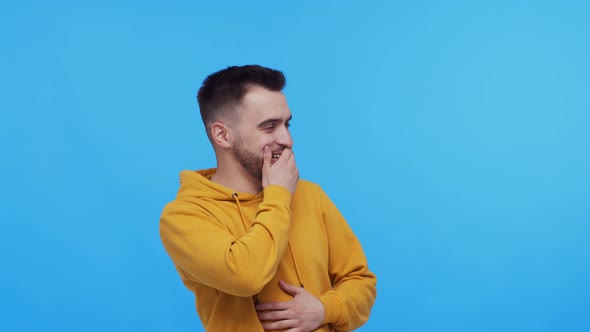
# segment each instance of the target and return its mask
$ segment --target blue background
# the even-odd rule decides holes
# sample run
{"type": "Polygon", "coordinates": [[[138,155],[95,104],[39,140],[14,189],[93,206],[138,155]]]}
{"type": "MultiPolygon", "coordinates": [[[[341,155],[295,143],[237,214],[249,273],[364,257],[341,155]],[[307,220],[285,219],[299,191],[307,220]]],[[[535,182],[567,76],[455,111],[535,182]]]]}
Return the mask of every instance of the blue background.
{"type": "Polygon", "coordinates": [[[294,116],[293,136],[302,177],[320,183],[344,213],[363,244],[372,269],[379,276],[377,301],[364,331],[590,331],[590,276],[590,133],[590,7],[586,1],[515,1],[508,1],[316,1],[181,1],[168,3],[147,1],[81,3],[77,1],[3,3],[0,7],[0,72],[1,216],[0,331],[200,331],[191,293],[184,288],[161,244],[158,231],[159,216],[164,204],[175,197],[179,170],[212,167],[215,159],[200,121],[195,94],[205,76],[229,65],[260,64],[284,70],[288,78],[287,96],[294,116]]]}

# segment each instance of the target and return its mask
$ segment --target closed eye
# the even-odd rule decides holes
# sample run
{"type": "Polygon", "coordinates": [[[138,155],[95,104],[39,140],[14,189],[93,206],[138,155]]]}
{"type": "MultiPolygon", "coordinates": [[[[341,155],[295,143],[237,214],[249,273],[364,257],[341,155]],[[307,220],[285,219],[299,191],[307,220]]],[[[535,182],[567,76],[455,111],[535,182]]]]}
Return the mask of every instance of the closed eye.
{"type": "MultiPolygon", "coordinates": [[[[272,119],[268,119],[259,123],[257,127],[262,130],[270,133],[271,132],[275,130],[277,126],[285,121],[279,118],[274,118],[272,119]]],[[[291,126],[290,122],[292,118],[292,116],[290,116],[284,123],[285,127],[288,128],[291,126]]]]}

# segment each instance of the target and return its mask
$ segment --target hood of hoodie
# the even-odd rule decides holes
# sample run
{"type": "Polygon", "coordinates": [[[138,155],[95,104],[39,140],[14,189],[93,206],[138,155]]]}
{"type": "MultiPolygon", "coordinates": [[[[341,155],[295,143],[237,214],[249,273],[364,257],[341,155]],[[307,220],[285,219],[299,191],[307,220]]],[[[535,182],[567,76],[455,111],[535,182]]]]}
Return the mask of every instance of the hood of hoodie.
{"type": "Polygon", "coordinates": [[[194,171],[185,170],[180,173],[180,188],[177,195],[177,198],[185,198],[189,197],[196,198],[202,198],[220,201],[218,200],[236,201],[236,195],[238,200],[243,202],[253,200],[259,199],[263,196],[263,192],[255,194],[234,191],[210,180],[216,172],[216,168],[211,168],[209,169],[194,171]]]}

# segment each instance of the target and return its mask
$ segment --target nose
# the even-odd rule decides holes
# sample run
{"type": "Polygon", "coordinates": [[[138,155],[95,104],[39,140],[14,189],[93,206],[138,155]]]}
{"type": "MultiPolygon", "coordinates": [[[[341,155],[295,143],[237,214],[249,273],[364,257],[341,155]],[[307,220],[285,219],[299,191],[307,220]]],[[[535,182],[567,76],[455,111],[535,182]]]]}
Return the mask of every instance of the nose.
{"type": "Polygon", "coordinates": [[[290,149],[293,147],[293,140],[289,130],[287,126],[281,128],[281,130],[277,131],[278,136],[277,137],[277,143],[282,146],[286,147],[290,149]]]}

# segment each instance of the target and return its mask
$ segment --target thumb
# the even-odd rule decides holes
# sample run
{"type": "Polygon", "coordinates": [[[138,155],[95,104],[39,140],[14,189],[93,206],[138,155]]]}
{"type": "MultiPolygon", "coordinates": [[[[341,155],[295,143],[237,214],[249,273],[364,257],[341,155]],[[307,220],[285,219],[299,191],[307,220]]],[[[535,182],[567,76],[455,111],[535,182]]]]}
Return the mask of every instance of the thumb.
{"type": "Polygon", "coordinates": [[[280,280],[279,283],[279,287],[285,292],[293,296],[295,296],[300,293],[301,289],[300,287],[294,286],[289,284],[282,280],[280,280]]]}

